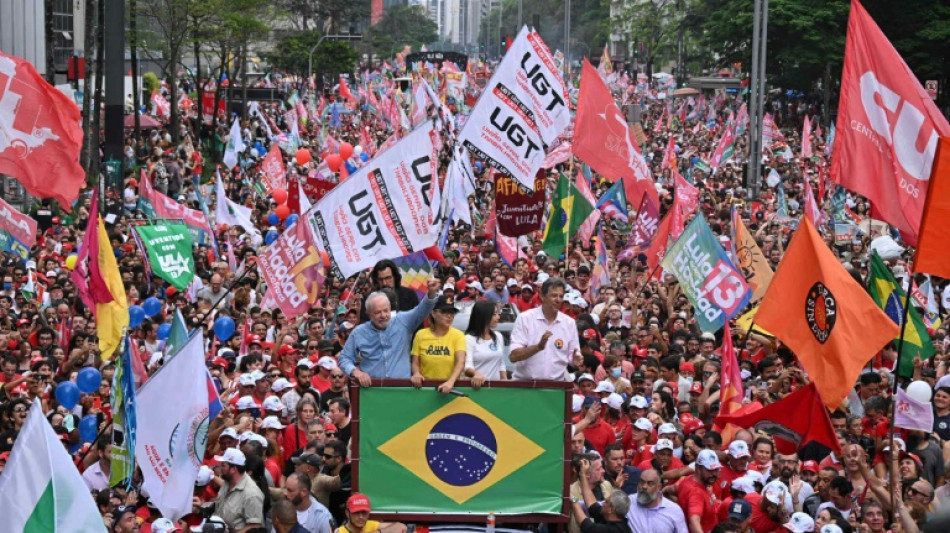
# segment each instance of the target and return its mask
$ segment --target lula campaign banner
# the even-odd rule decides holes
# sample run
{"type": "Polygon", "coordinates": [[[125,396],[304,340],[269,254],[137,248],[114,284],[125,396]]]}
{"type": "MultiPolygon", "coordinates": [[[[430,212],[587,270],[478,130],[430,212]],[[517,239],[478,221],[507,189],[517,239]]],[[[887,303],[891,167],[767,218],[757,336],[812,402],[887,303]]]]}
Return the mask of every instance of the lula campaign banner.
{"type": "Polygon", "coordinates": [[[326,261],[316,246],[310,225],[303,223],[297,223],[288,229],[259,255],[259,268],[269,287],[268,295],[272,296],[288,320],[298,316],[309,309],[319,298],[319,288],[325,280],[326,261]]]}
{"type": "Polygon", "coordinates": [[[697,310],[696,317],[701,330],[705,332],[715,332],[747,305],[751,296],[751,291],[742,274],[731,261],[709,228],[703,216],[697,215],[679,238],[669,249],[662,262],[663,268],[678,279],[682,287],[683,291],[697,310]]]}
{"type": "Polygon", "coordinates": [[[21,213],[2,199],[0,199],[0,251],[7,251],[15,254],[24,259],[28,258],[30,248],[36,243],[37,223],[34,219],[21,213]]]}
{"type": "Polygon", "coordinates": [[[514,237],[528,234],[541,228],[541,221],[546,204],[545,199],[544,170],[540,170],[535,179],[534,192],[526,190],[512,179],[505,176],[498,176],[495,181],[496,195],[496,212],[498,231],[504,235],[514,237]]]}
{"type": "Polygon", "coordinates": [[[139,181],[140,195],[138,208],[144,212],[147,218],[153,219],[157,218],[174,220],[181,219],[188,228],[194,241],[200,243],[210,243],[213,234],[207,220],[201,211],[188,208],[151,187],[150,180],[143,176],[139,181]]]}
{"type": "Polygon", "coordinates": [[[433,181],[436,175],[438,142],[431,122],[427,121],[388,150],[374,159],[323,197],[305,216],[306,222],[311,225],[318,245],[326,252],[338,274],[347,277],[372,266],[379,260],[404,256],[436,244],[439,234],[439,225],[434,223],[434,210],[431,205],[433,181]]]}
{"type": "Polygon", "coordinates": [[[477,158],[485,161],[500,172],[513,178],[526,188],[533,189],[534,176],[543,163],[547,146],[553,143],[570,122],[565,86],[548,48],[538,34],[523,27],[482,94],[460,134],[459,141],[477,158]]]}

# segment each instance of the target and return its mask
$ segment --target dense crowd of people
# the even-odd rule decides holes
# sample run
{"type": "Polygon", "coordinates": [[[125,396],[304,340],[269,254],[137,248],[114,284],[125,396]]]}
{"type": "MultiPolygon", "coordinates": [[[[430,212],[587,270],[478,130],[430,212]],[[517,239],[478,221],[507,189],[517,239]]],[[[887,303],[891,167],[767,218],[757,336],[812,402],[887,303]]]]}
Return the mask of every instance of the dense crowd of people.
{"type": "MultiPolygon", "coordinates": [[[[104,209],[118,215],[106,225],[130,306],[156,296],[163,310],[132,330],[133,354],[148,375],[159,369],[165,356],[158,328],[180,310],[189,329],[203,328],[208,338],[207,363],[225,408],[210,425],[205,461],[194,487],[194,511],[176,524],[161,516],[139,489],[140,472],[129,486],[109,487],[114,362],[100,358],[94,313],[79,300],[66,260],[81,244],[89,215],[90,189],[71,213],[56,214],[25,261],[6,253],[0,268],[0,371],[0,476],[33,402],[38,400],[93,495],[109,532],[166,532],[223,523],[232,531],[400,533],[413,525],[373,521],[370,499],[351,490],[351,386],[370,386],[372,378],[402,378],[416,386],[437,379],[439,392],[501,380],[554,380],[574,382],[569,532],[768,533],[786,528],[794,533],[917,532],[950,501],[950,384],[945,327],[931,330],[936,357],[915,363],[915,377],[933,388],[934,427],[931,432],[899,430],[893,445],[888,433],[894,400],[896,345],[890,345],[870,362],[843,406],[830,413],[842,454],[816,444],[780,454],[770,436],[745,427],[727,439],[717,424],[724,341],[722,335],[699,331],[693,307],[672,276],[653,276],[642,251],[626,247],[639,203],[628,198],[628,220],[605,218],[602,226],[608,257],[606,279],[594,279],[597,243],[574,241],[560,257],[543,252],[541,231],[518,238],[516,260],[504,261],[491,232],[495,173],[477,163],[472,225],[455,223],[439,264],[421,294],[402,285],[398,266],[381,260],[366,277],[328,278],[319,302],[293,321],[264,304],[265,284],[252,264],[264,241],[239,227],[216,228],[215,244],[195,243],[195,282],[181,292],[151,273],[129,227],[145,216],[139,202],[140,180],[196,211],[214,198],[209,161],[224,154],[232,118],[221,114],[205,125],[198,106],[183,109],[181,130],[174,135],[165,127],[128,137],[123,187],[107,191],[104,209]],[[53,389],[92,365],[102,374],[101,386],[69,410],[58,404],[53,389]],[[214,321],[224,315],[250,327],[225,342],[212,342],[214,321]],[[79,421],[90,414],[98,417],[98,437],[89,441],[80,437],[79,421]],[[467,328],[457,329],[454,322],[463,304],[468,315],[467,328]],[[501,317],[516,317],[508,335],[498,331],[501,317]]],[[[780,263],[797,219],[804,213],[806,179],[819,191],[825,188],[828,128],[809,139],[816,157],[800,159],[802,121],[820,111],[806,99],[776,99],[767,103],[786,140],[764,159],[764,174],[778,173],[782,185],[762,183],[759,197],[751,198],[744,180],[748,159],[744,135],[737,136],[735,155],[713,172],[703,166],[742,101],[719,93],[670,101],[660,85],[624,81],[611,84],[620,102],[638,108],[646,139],[641,148],[656,180],[662,216],[674,203],[674,175],[667,160],[667,146],[674,145],[675,165],[700,191],[700,211],[726,247],[733,233],[733,210],[750,231],[774,270],[780,263]]],[[[810,383],[792,352],[767,333],[734,325],[730,337],[741,367],[745,403],[772,404],[810,383]]],[[[291,131],[279,102],[240,122],[245,149],[236,168],[222,170],[227,197],[251,210],[253,223],[265,235],[278,203],[258,189],[271,127],[291,131]]],[[[369,105],[334,116],[332,126],[315,117],[299,137],[318,162],[327,135],[353,145],[383,143],[398,130],[369,105]]],[[[857,278],[867,278],[870,240],[882,232],[868,217],[867,201],[847,192],[844,206],[861,231],[849,242],[836,241],[833,227],[823,228],[830,248],[857,278]]],[[[601,197],[612,183],[595,173],[586,179],[579,161],[568,160],[548,170],[545,180],[549,198],[562,171],[588,180],[594,197],[601,197]]],[[[888,261],[896,271],[909,271],[910,249],[888,261]]],[[[287,95],[306,88],[283,80],[277,86],[287,95]]],[[[831,189],[819,202],[832,210],[831,189]]]]}

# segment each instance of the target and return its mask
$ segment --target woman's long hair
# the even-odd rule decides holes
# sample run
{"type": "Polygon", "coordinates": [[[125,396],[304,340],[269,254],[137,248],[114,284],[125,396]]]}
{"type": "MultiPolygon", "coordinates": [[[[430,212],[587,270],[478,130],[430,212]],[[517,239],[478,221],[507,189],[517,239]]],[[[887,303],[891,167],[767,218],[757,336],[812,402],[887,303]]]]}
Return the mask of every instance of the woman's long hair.
{"type": "Polygon", "coordinates": [[[491,322],[496,310],[496,303],[482,300],[475,303],[472,309],[468,326],[464,334],[480,338],[490,327],[491,322]]]}

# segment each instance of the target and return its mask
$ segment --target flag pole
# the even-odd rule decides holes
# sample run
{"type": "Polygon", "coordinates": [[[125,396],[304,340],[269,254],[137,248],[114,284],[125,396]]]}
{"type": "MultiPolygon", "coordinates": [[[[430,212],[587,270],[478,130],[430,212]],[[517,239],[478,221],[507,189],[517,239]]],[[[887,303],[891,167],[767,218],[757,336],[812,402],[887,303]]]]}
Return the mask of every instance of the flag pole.
{"type": "MultiPolygon", "coordinates": [[[[910,279],[911,281],[914,273],[908,269],[908,287],[905,293],[904,305],[899,338],[898,343],[897,355],[894,367],[894,383],[892,389],[892,394],[896,394],[898,389],[898,381],[900,374],[900,364],[903,352],[905,331],[909,314],[910,298],[910,279]]],[[[892,430],[893,432],[893,415],[892,418],[892,430]]]]}

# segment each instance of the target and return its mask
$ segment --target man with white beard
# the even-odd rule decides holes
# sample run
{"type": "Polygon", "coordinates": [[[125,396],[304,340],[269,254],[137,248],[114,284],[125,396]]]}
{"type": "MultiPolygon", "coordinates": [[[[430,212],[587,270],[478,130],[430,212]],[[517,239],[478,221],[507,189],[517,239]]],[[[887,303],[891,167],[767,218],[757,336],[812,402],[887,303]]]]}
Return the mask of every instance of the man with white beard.
{"type": "Polygon", "coordinates": [[[688,533],[688,529],[684,514],[680,506],[663,496],[660,474],[656,469],[647,469],[642,472],[640,479],[636,496],[626,516],[632,532],[669,533],[688,533]]]}

